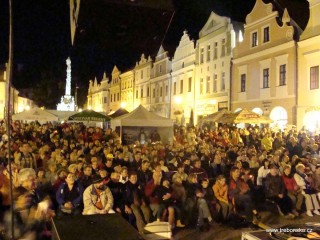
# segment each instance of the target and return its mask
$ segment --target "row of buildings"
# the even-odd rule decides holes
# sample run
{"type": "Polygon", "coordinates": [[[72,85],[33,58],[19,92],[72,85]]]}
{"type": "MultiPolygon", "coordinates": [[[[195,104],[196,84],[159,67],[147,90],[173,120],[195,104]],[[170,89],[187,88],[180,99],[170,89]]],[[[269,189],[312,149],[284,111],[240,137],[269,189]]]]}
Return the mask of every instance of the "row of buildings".
{"type": "Polygon", "coordinates": [[[320,54],[320,0],[309,0],[310,16],[309,21],[304,31],[295,23],[286,9],[281,9],[279,5],[272,3],[267,4],[262,0],[256,0],[255,6],[247,16],[245,24],[233,21],[229,18],[220,16],[212,12],[208,20],[199,33],[199,39],[195,42],[191,40],[187,32],[183,32],[180,42],[172,58],[161,45],[154,59],[143,54],[140,59],[131,70],[122,72],[115,66],[111,74],[111,79],[104,76],[100,83],[90,80],[87,99],[87,106],[97,111],[111,112],[123,107],[130,111],[141,105],[161,116],[174,119],[181,117],[188,123],[193,116],[195,124],[201,117],[223,109],[234,111],[245,108],[273,119],[276,126],[283,127],[288,124],[295,125],[299,128],[306,127],[313,131],[320,128],[320,99],[319,76],[320,54]]]}
{"type": "MultiPolygon", "coordinates": [[[[0,66],[0,121],[6,118],[7,114],[8,99],[7,94],[8,96],[8,85],[7,70],[7,66],[8,65],[4,64],[0,66]]],[[[25,110],[29,110],[34,104],[32,100],[28,98],[20,96],[19,91],[11,85],[10,90],[10,114],[14,114],[25,110]]]]}

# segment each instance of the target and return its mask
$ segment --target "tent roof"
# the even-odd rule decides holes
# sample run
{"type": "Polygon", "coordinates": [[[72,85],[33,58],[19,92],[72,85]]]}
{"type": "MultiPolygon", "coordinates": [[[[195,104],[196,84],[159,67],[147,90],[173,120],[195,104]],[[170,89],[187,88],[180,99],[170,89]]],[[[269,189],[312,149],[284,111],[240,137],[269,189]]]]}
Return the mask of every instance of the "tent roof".
{"type": "Polygon", "coordinates": [[[152,112],[150,112],[141,105],[139,105],[136,109],[129,113],[116,118],[112,120],[111,121],[111,125],[113,128],[117,126],[128,126],[147,127],[173,127],[173,120],[159,116],[156,114],[152,112]]]}
{"type": "Polygon", "coordinates": [[[112,119],[123,115],[129,113],[126,109],[122,108],[119,108],[119,109],[112,113],[113,114],[108,115],[111,119],[112,117],[112,119]]]}
{"type": "Polygon", "coordinates": [[[240,111],[235,113],[225,114],[219,119],[218,118],[217,122],[224,123],[247,123],[254,124],[267,123],[271,123],[272,121],[267,117],[263,116],[263,117],[256,113],[248,110],[246,109],[244,109],[240,111]]]}
{"type": "Polygon", "coordinates": [[[58,121],[58,117],[55,115],[39,108],[35,107],[36,108],[33,108],[28,111],[24,111],[20,113],[12,115],[12,118],[15,122],[15,120],[26,121],[42,121],[40,122],[49,121],[58,121]]]}

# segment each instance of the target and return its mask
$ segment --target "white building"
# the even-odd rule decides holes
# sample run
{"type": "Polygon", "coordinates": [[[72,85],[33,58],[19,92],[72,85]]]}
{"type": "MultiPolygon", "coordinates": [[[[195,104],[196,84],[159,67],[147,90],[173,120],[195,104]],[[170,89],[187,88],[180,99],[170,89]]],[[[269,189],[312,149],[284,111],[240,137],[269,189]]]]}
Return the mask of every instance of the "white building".
{"type": "Polygon", "coordinates": [[[187,123],[191,122],[190,121],[191,111],[195,109],[195,59],[195,44],[193,40],[191,40],[187,32],[188,31],[184,31],[177,48],[172,59],[172,67],[171,98],[171,113],[170,118],[175,119],[179,121],[178,117],[182,118],[181,114],[187,123]]]}

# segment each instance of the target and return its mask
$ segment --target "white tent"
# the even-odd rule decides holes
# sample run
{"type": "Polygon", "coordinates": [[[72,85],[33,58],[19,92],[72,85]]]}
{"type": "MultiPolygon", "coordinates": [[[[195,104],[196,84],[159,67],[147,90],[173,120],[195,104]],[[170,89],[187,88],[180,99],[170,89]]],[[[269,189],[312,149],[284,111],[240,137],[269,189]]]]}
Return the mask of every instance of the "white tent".
{"type": "Polygon", "coordinates": [[[137,131],[141,128],[156,128],[160,135],[163,142],[168,142],[172,141],[173,133],[173,120],[159,116],[152,112],[150,112],[141,105],[131,112],[111,120],[111,126],[114,130],[116,127],[120,127],[121,133],[123,127],[137,127],[137,131]]]}
{"type": "Polygon", "coordinates": [[[26,121],[28,122],[33,121],[37,121],[41,123],[44,123],[52,121],[58,121],[58,117],[57,116],[39,108],[33,108],[28,111],[24,111],[13,115],[12,118],[13,121],[17,121],[15,120],[22,121],[26,121]]]}

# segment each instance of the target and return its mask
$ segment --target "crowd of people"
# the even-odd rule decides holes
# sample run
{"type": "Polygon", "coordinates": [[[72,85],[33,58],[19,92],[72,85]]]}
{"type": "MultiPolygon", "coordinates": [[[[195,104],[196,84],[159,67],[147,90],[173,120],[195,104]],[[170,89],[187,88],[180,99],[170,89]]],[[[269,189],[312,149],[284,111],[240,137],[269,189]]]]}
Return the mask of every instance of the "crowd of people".
{"type": "Polygon", "coordinates": [[[42,239],[49,236],[50,225],[48,221],[52,216],[103,214],[120,214],[142,234],[145,224],[155,221],[167,221],[173,228],[194,227],[203,232],[211,227],[214,222],[228,223],[234,215],[241,216],[248,222],[260,220],[259,206],[267,201],[277,206],[282,217],[293,219],[304,213],[309,216],[320,215],[320,178],[319,151],[320,137],[303,131],[273,131],[267,127],[257,127],[249,126],[243,129],[224,125],[210,128],[202,127],[180,127],[175,129],[173,143],[162,143],[159,135],[155,138],[150,138],[146,133],[131,144],[122,144],[117,133],[109,129],[102,129],[98,127],[88,127],[78,123],[67,123],[56,125],[49,123],[45,124],[14,122],[11,127],[11,136],[9,142],[4,122],[0,128],[0,159],[1,163],[0,184],[0,221],[5,224],[6,234],[10,234],[10,208],[13,207],[15,223],[15,234],[22,237],[31,235],[35,239],[42,239]],[[7,164],[10,155],[12,164],[7,164]],[[13,196],[9,193],[13,187],[13,196]],[[12,181],[8,180],[11,172],[12,181]],[[10,206],[13,199],[14,206],[10,206]]]}

